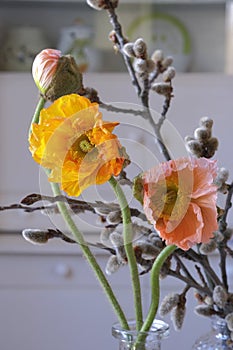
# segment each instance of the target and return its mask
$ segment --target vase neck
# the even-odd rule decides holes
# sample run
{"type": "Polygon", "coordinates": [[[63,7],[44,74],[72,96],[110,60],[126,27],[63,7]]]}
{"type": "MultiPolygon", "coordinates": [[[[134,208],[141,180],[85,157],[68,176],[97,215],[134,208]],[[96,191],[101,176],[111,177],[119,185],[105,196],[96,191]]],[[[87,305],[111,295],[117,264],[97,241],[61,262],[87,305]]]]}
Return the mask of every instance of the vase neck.
{"type": "Polygon", "coordinates": [[[169,326],[164,322],[159,320],[155,320],[152,325],[150,331],[141,333],[136,331],[136,325],[134,319],[132,322],[131,319],[128,323],[130,328],[130,330],[121,329],[123,328],[118,324],[114,324],[112,328],[112,332],[113,336],[119,340],[119,350],[161,350],[161,341],[169,335],[169,326]]]}
{"type": "Polygon", "coordinates": [[[216,341],[219,345],[220,343],[222,347],[222,349],[227,350],[233,350],[233,343],[231,339],[231,335],[229,330],[227,326],[227,324],[225,320],[218,317],[214,317],[213,316],[211,325],[215,335],[216,341]]]}

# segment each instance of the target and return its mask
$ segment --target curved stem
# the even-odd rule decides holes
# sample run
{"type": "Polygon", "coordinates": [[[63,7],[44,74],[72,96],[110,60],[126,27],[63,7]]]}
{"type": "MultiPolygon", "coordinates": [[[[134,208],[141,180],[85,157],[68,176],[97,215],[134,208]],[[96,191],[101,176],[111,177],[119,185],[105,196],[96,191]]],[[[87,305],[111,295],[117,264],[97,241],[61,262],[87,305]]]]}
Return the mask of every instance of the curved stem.
{"type": "MultiPolygon", "coordinates": [[[[116,298],[109,283],[106,278],[103,272],[89,248],[81,233],[76,226],[64,202],[58,202],[57,205],[64,220],[68,227],[71,231],[77,242],[80,246],[83,253],[89,264],[92,268],[96,276],[108,298],[121,324],[124,329],[129,329],[128,323],[119,303],[116,298]]],[[[55,183],[51,183],[51,185],[54,195],[57,196],[61,195],[59,186],[55,183]]]]}
{"type": "Polygon", "coordinates": [[[29,137],[31,132],[31,127],[32,123],[38,123],[39,119],[40,113],[46,102],[46,99],[42,96],[41,95],[37,105],[33,116],[32,119],[29,130],[29,137]]]}
{"type": "Polygon", "coordinates": [[[174,252],[177,247],[174,245],[169,245],[164,248],[157,257],[153,265],[151,272],[151,302],[149,311],[146,319],[140,331],[141,332],[148,332],[152,324],[157,312],[159,303],[160,293],[159,277],[161,268],[168,257],[174,252]]]}
{"type": "Polygon", "coordinates": [[[109,182],[112,187],[117,198],[122,212],[123,228],[124,245],[127,257],[131,275],[133,289],[136,318],[137,330],[140,330],[143,320],[142,308],[141,295],[141,289],[138,270],[136,259],[132,244],[133,236],[132,228],[131,215],[127,200],[121,188],[115,179],[112,176],[109,182]]]}
{"type": "MultiPolygon", "coordinates": [[[[123,311],[119,303],[114,294],[110,285],[103,272],[89,248],[81,233],[78,229],[69,212],[64,202],[57,202],[58,208],[67,226],[71,231],[75,239],[80,246],[83,253],[89,264],[93,270],[96,276],[108,298],[118,318],[121,325],[124,329],[129,329],[128,323],[123,311]]],[[[46,101],[42,96],[38,103],[31,123],[38,123],[41,109],[43,108],[46,101]]],[[[51,182],[51,186],[54,196],[61,196],[61,193],[59,185],[51,182]]],[[[49,175],[49,170],[45,169],[46,174],[49,175]]],[[[29,134],[31,131],[31,125],[30,128],[29,134]]]]}

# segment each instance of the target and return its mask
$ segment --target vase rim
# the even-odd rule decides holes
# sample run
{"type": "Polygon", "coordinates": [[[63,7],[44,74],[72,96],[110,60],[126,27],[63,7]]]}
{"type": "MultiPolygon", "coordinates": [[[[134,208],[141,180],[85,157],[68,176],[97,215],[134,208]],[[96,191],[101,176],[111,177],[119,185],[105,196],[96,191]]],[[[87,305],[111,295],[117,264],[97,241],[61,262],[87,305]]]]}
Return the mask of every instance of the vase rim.
{"type": "Polygon", "coordinates": [[[146,334],[152,341],[155,340],[167,338],[169,335],[169,330],[170,328],[168,324],[162,320],[155,319],[153,322],[151,327],[149,331],[145,332],[141,332],[136,330],[136,321],[133,319],[129,319],[128,322],[130,329],[130,330],[125,329],[121,326],[119,322],[114,323],[112,327],[112,334],[115,338],[122,339],[131,337],[133,339],[131,340],[136,339],[139,333],[142,334],[146,334]]]}

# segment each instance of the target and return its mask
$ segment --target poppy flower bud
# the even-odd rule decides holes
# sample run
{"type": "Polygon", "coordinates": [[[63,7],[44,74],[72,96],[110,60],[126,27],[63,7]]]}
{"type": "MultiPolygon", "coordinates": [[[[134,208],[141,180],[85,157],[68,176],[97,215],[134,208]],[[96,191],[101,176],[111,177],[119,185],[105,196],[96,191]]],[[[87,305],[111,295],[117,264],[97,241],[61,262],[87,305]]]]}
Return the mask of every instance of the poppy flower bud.
{"type": "Polygon", "coordinates": [[[73,57],[69,56],[62,56],[60,50],[49,49],[45,49],[40,52],[36,57],[33,63],[32,68],[32,72],[33,78],[39,90],[45,99],[53,101],[62,96],[73,93],[81,92],[83,88],[82,81],[82,76],[76,63],[73,57]]]}

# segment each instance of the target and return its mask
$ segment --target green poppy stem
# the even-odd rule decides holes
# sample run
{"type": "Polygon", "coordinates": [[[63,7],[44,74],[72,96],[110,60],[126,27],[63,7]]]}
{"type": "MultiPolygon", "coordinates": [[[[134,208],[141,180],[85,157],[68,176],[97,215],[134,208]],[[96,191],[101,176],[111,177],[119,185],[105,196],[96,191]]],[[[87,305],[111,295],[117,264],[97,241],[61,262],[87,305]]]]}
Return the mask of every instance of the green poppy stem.
{"type": "MultiPolygon", "coordinates": [[[[123,311],[118,301],[115,296],[109,283],[91,251],[90,250],[81,233],[78,229],[69,212],[64,202],[58,202],[57,205],[62,216],[67,226],[71,231],[77,242],[79,244],[82,251],[89,264],[93,270],[96,276],[108,298],[120,322],[122,327],[126,329],[129,329],[128,323],[123,311]]],[[[52,188],[54,196],[58,196],[62,194],[61,193],[59,186],[55,183],[51,183],[52,188]]]]}
{"type": "Polygon", "coordinates": [[[140,331],[141,332],[148,332],[156,316],[157,311],[158,309],[160,294],[160,282],[159,284],[160,279],[159,277],[161,268],[168,257],[174,252],[177,247],[174,245],[169,245],[164,248],[157,257],[153,265],[151,272],[150,280],[151,282],[151,302],[148,314],[146,319],[140,331]]]}
{"type": "Polygon", "coordinates": [[[43,109],[46,102],[46,99],[44,97],[40,96],[40,98],[35,110],[34,115],[33,115],[29,130],[29,137],[31,133],[31,127],[32,123],[37,123],[39,122],[39,118],[41,110],[43,109]]]}
{"type": "MultiPolygon", "coordinates": [[[[101,268],[97,262],[95,258],[84,239],[82,233],[78,229],[69,212],[64,202],[58,202],[57,205],[60,212],[67,226],[71,231],[75,239],[80,246],[83,253],[89,264],[93,270],[102,288],[106,294],[121,325],[125,329],[129,329],[128,323],[123,311],[112,289],[101,268]]],[[[38,123],[41,109],[44,107],[46,100],[41,97],[38,103],[31,123],[38,123]]],[[[56,183],[51,183],[51,186],[54,196],[61,196],[60,186],[56,183]]],[[[49,170],[45,169],[46,174],[49,175],[49,170]]],[[[29,133],[30,135],[31,129],[31,125],[29,133]]]]}
{"type": "Polygon", "coordinates": [[[124,245],[127,257],[130,270],[133,290],[135,310],[136,322],[137,330],[141,330],[140,329],[143,323],[142,303],[141,298],[141,289],[138,270],[136,259],[132,243],[133,237],[132,224],[131,219],[131,215],[127,200],[122,189],[119,185],[115,178],[111,177],[109,181],[118,200],[121,209],[123,224],[123,229],[124,245]]]}

